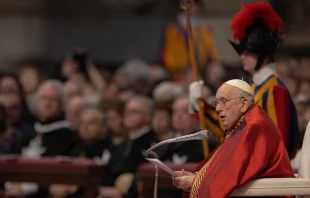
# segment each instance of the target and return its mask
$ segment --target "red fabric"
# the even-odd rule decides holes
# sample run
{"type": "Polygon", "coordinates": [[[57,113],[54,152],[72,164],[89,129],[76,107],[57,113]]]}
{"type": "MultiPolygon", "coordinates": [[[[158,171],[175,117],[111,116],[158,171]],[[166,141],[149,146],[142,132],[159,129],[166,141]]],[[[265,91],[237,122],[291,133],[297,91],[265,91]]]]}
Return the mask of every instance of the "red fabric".
{"type": "Polygon", "coordinates": [[[279,86],[275,86],[273,92],[274,96],[275,106],[276,111],[278,128],[280,129],[282,136],[283,139],[287,148],[289,148],[289,136],[290,132],[289,129],[291,129],[290,122],[287,121],[290,120],[290,108],[286,108],[290,106],[289,94],[287,90],[284,88],[279,86]]]}
{"type": "MultiPolygon", "coordinates": [[[[223,142],[216,150],[218,150],[212,162],[206,172],[200,186],[197,198],[221,198],[228,197],[234,189],[239,188],[254,178],[271,177],[295,177],[293,173],[285,146],[279,130],[269,116],[265,113],[261,107],[256,106],[245,116],[244,120],[238,128],[227,138],[223,142]]],[[[208,159],[215,151],[212,152],[193,172],[198,171],[208,160],[208,159]]],[[[183,197],[188,198],[188,193],[185,193],[183,197]]]]}
{"type": "Polygon", "coordinates": [[[272,31],[272,32],[276,32],[282,29],[283,27],[283,23],[281,19],[276,13],[270,5],[264,2],[254,2],[256,3],[248,4],[244,5],[241,11],[239,11],[233,19],[231,24],[231,28],[234,32],[234,38],[240,41],[244,40],[247,36],[248,32],[247,31],[248,27],[252,25],[256,19],[260,19],[264,25],[266,27],[272,31]]]}

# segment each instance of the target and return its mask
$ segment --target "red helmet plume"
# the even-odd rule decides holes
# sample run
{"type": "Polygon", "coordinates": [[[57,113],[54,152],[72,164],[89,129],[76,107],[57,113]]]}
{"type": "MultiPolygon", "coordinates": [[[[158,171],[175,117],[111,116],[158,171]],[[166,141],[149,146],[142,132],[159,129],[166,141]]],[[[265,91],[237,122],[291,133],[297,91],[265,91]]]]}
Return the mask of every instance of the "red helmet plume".
{"type": "Polygon", "coordinates": [[[258,20],[267,28],[272,32],[275,33],[279,32],[283,27],[283,23],[281,19],[273,9],[270,5],[264,2],[254,2],[256,3],[242,5],[244,6],[243,7],[235,16],[232,21],[231,25],[231,29],[233,30],[235,39],[241,41],[245,39],[247,37],[248,33],[248,28],[256,24],[253,24],[258,20]]]}

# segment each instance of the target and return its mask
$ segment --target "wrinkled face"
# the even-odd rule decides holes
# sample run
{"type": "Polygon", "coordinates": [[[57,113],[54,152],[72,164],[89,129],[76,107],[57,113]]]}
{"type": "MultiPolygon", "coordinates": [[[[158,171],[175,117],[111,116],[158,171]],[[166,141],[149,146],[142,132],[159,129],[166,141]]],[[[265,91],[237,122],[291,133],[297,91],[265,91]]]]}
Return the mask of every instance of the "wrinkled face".
{"type": "Polygon", "coordinates": [[[173,107],[172,125],[174,129],[181,133],[181,135],[185,135],[189,134],[193,132],[197,129],[197,121],[188,113],[188,109],[190,104],[190,102],[188,98],[180,98],[182,99],[178,99],[174,102],[173,107]]]}
{"type": "Polygon", "coordinates": [[[61,113],[62,109],[61,97],[59,92],[58,91],[55,87],[50,85],[46,85],[39,90],[37,97],[37,113],[39,117],[39,119],[43,121],[44,120],[57,116],[61,113]]]}
{"type": "Polygon", "coordinates": [[[92,141],[96,140],[100,138],[103,132],[103,124],[101,120],[100,121],[100,116],[99,112],[95,111],[86,111],[82,113],[81,117],[81,121],[79,129],[79,134],[80,138],[84,141],[92,141]]]}
{"type": "Polygon", "coordinates": [[[145,108],[147,108],[145,104],[142,101],[134,99],[132,100],[131,100],[126,104],[124,116],[124,125],[127,129],[132,130],[138,129],[147,125],[150,120],[150,115],[146,112],[150,111],[145,108]]]}
{"type": "Polygon", "coordinates": [[[169,131],[171,128],[171,120],[170,116],[168,112],[163,110],[156,110],[152,119],[152,127],[156,133],[160,133],[169,131]]]}
{"type": "Polygon", "coordinates": [[[253,74],[255,71],[255,67],[257,63],[257,57],[258,59],[257,55],[255,55],[249,52],[245,51],[241,53],[240,57],[242,62],[243,68],[245,71],[251,73],[249,74],[253,74]]]}
{"type": "Polygon", "coordinates": [[[243,106],[241,100],[243,100],[243,98],[241,98],[235,95],[235,89],[234,87],[229,85],[223,84],[218,90],[216,94],[217,103],[216,104],[216,110],[219,114],[220,118],[220,120],[225,128],[225,129],[229,129],[234,126],[234,125],[241,117],[245,111],[243,108],[242,110],[243,106]]]}

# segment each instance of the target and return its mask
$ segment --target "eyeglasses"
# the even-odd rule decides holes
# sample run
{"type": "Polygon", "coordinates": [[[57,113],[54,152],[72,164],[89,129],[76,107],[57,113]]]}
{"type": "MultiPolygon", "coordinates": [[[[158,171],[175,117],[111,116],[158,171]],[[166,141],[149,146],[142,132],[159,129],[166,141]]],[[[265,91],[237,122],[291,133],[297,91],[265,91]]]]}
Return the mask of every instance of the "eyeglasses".
{"type": "Polygon", "coordinates": [[[227,102],[232,100],[240,98],[245,98],[243,97],[238,97],[230,99],[225,99],[213,101],[211,102],[211,106],[215,108],[217,107],[217,103],[218,104],[222,107],[226,109],[227,107],[228,109],[228,104],[227,102]]]}

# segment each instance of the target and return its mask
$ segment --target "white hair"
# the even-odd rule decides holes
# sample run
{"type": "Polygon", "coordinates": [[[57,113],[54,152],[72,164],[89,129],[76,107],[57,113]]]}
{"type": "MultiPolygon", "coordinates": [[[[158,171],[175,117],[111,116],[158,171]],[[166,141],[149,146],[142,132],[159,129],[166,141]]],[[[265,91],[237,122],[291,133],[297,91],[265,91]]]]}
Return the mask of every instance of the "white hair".
{"type": "Polygon", "coordinates": [[[99,115],[99,119],[101,123],[106,123],[106,116],[102,111],[97,108],[93,107],[87,107],[83,109],[82,114],[85,113],[90,112],[94,112],[98,114],[99,115]]]}
{"type": "Polygon", "coordinates": [[[151,78],[152,77],[151,74],[150,65],[146,62],[144,60],[138,59],[132,59],[128,61],[123,65],[122,65],[118,72],[119,72],[125,76],[130,80],[130,83],[134,83],[134,82],[142,80],[146,83],[148,83],[152,81],[151,78]]]}
{"type": "Polygon", "coordinates": [[[166,81],[159,84],[154,88],[153,92],[153,96],[155,100],[159,100],[161,97],[168,98],[172,100],[173,100],[184,95],[185,95],[185,90],[179,85],[175,83],[167,81],[166,81]]]}
{"type": "Polygon", "coordinates": [[[135,100],[143,103],[143,107],[142,108],[144,107],[146,111],[147,114],[152,115],[152,113],[154,109],[154,103],[152,99],[146,96],[142,95],[137,95],[133,97],[127,102],[133,101],[135,100]]]}
{"type": "Polygon", "coordinates": [[[254,105],[255,101],[254,100],[254,96],[236,87],[233,88],[235,88],[235,92],[234,92],[236,97],[242,97],[247,99],[249,103],[249,105],[250,107],[254,105]]]}
{"type": "Polygon", "coordinates": [[[49,79],[51,80],[47,80],[42,83],[39,87],[36,93],[36,99],[37,97],[40,92],[44,87],[49,86],[54,87],[58,92],[60,102],[63,103],[64,99],[64,95],[63,84],[61,81],[57,80],[53,80],[49,79]]]}

